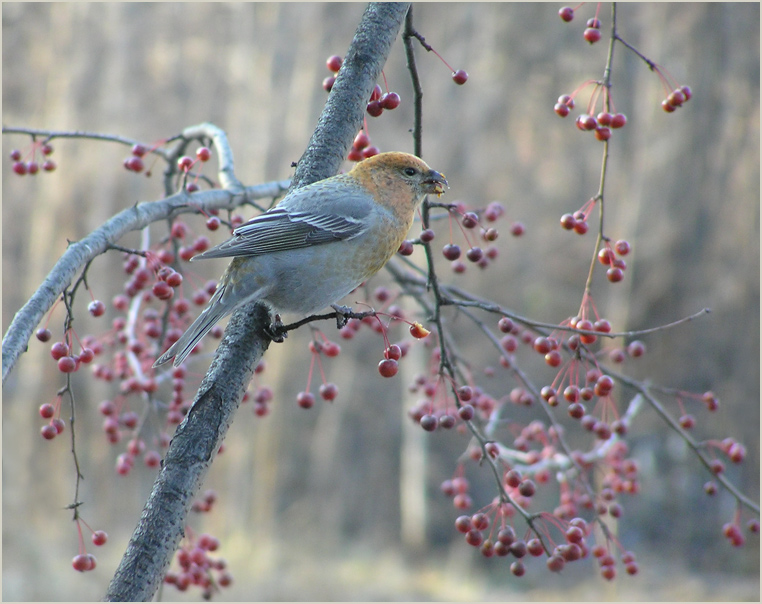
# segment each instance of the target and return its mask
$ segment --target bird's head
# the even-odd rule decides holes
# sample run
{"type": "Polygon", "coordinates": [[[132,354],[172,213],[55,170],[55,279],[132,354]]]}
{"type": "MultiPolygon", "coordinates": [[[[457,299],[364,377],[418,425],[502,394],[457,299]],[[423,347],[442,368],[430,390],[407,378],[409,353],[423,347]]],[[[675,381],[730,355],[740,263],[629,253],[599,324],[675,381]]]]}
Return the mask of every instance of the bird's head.
{"type": "Polygon", "coordinates": [[[443,174],[432,169],[421,159],[413,155],[401,152],[387,152],[375,155],[357,164],[350,173],[362,181],[373,183],[373,187],[389,205],[395,206],[403,202],[402,197],[406,197],[414,206],[421,202],[424,196],[428,194],[442,195],[448,187],[448,182],[443,174]]]}

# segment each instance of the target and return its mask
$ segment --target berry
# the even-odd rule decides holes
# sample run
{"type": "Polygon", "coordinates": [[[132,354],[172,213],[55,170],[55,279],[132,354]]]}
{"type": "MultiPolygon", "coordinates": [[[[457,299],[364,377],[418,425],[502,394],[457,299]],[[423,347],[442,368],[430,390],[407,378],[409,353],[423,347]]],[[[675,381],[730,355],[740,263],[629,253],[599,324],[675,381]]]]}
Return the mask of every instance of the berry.
{"type": "Polygon", "coordinates": [[[461,419],[465,421],[468,421],[472,419],[474,415],[474,408],[470,404],[462,406],[458,411],[458,414],[461,419]]]}
{"type": "Polygon", "coordinates": [[[339,71],[343,63],[343,58],[337,55],[332,55],[327,59],[326,64],[328,70],[335,73],[339,71]]]}
{"type": "Polygon", "coordinates": [[[414,322],[410,327],[409,331],[410,331],[411,336],[417,339],[422,339],[428,336],[430,332],[418,322],[414,322]]]}
{"type": "Polygon", "coordinates": [[[475,263],[482,259],[483,255],[483,251],[478,247],[474,247],[467,250],[466,256],[468,260],[475,263]]]}
{"type": "Polygon", "coordinates": [[[361,150],[370,145],[370,138],[364,130],[360,130],[355,138],[353,143],[353,147],[359,150],[361,150]]]}
{"type": "Polygon", "coordinates": [[[185,172],[189,171],[193,164],[194,163],[192,158],[188,156],[181,156],[177,162],[177,166],[179,170],[185,172]]]}
{"type": "Polygon", "coordinates": [[[103,302],[99,300],[93,300],[88,306],[88,310],[91,315],[95,317],[101,317],[105,312],[105,306],[103,302]]]}
{"type": "Polygon", "coordinates": [[[45,424],[41,429],[41,434],[43,438],[47,440],[51,440],[56,437],[58,433],[55,427],[50,424],[45,424]]]}
{"type": "Polygon", "coordinates": [[[554,112],[559,116],[563,118],[567,117],[570,112],[569,106],[559,103],[554,106],[554,112]]]}
{"type": "Polygon", "coordinates": [[[74,358],[70,356],[62,356],[58,361],[58,368],[60,372],[66,373],[70,373],[76,371],[77,364],[74,358]]]}
{"type": "Polygon", "coordinates": [[[369,102],[366,109],[367,113],[373,117],[379,117],[383,112],[383,108],[379,100],[375,100],[369,102]]]}
{"type": "Polygon", "coordinates": [[[93,532],[92,538],[93,545],[100,546],[107,542],[108,536],[106,532],[101,530],[93,532]]]}
{"type": "Polygon", "coordinates": [[[39,328],[35,333],[36,338],[41,342],[46,342],[50,340],[52,336],[51,331],[46,328],[39,328]]]}
{"type": "Polygon", "coordinates": [[[328,76],[323,80],[322,85],[322,86],[326,92],[330,92],[335,82],[336,78],[335,76],[328,76]]]}
{"type": "Polygon", "coordinates": [[[586,114],[580,114],[577,118],[575,123],[580,130],[586,131],[590,131],[596,129],[598,125],[596,119],[592,115],[586,114]]]}
{"type": "Polygon", "coordinates": [[[338,389],[336,385],[332,383],[326,383],[321,385],[319,389],[319,393],[322,398],[327,401],[331,401],[335,399],[338,393],[338,389]]]}
{"type": "Polygon", "coordinates": [[[620,128],[626,125],[627,120],[626,115],[619,113],[612,115],[611,120],[610,127],[614,129],[620,128]]]}
{"type": "Polygon", "coordinates": [[[209,160],[211,156],[211,152],[209,148],[205,147],[199,147],[196,151],[196,158],[202,162],[205,162],[209,160]]]}
{"type": "Polygon", "coordinates": [[[403,241],[398,250],[398,253],[403,256],[408,256],[412,254],[414,250],[413,243],[408,240],[403,241]]]}
{"type": "Polygon", "coordinates": [[[10,156],[11,160],[15,162],[20,160],[22,156],[21,151],[17,149],[15,149],[11,151],[10,156]]]}
{"type": "Polygon", "coordinates": [[[144,164],[143,160],[139,157],[134,155],[124,161],[124,165],[126,169],[137,173],[141,172],[144,168],[144,164]]]}
{"type": "Polygon", "coordinates": [[[451,261],[457,260],[461,255],[461,251],[460,247],[456,244],[446,244],[443,248],[442,252],[445,258],[451,261]]]}
{"type": "Polygon", "coordinates": [[[51,172],[55,170],[57,166],[56,165],[54,161],[49,159],[47,159],[43,162],[42,166],[43,170],[47,172],[51,172]]]}
{"type": "Polygon", "coordinates": [[[25,163],[18,161],[13,164],[13,171],[17,174],[21,176],[25,175],[27,172],[27,167],[25,163]]]}
{"type": "Polygon", "coordinates": [[[596,128],[595,133],[596,140],[603,141],[609,140],[611,136],[611,132],[610,128],[603,126],[596,128]]]}
{"type": "Polygon", "coordinates": [[[608,280],[613,283],[620,282],[624,277],[622,269],[614,267],[610,267],[607,271],[606,275],[608,280]]]}
{"type": "Polygon", "coordinates": [[[664,99],[661,104],[662,107],[665,112],[670,113],[675,111],[675,106],[669,103],[668,99],[664,99]]]}
{"type": "Polygon", "coordinates": [[[565,6],[559,10],[559,15],[562,20],[568,23],[572,21],[574,17],[574,9],[568,6],[565,6]]]}
{"type": "Polygon", "coordinates": [[[427,414],[422,416],[419,422],[422,428],[426,431],[430,432],[436,430],[438,423],[437,418],[433,415],[427,414]]]}
{"type": "Polygon", "coordinates": [[[534,495],[536,491],[535,485],[533,481],[529,479],[525,479],[520,482],[518,489],[521,495],[525,497],[530,497],[534,495]]]}
{"type": "Polygon", "coordinates": [[[398,107],[400,103],[400,97],[398,93],[394,92],[389,92],[381,97],[380,102],[383,108],[388,110],[392,110],[398,107]]]}
{"type": "Polygon", "coordinates": [[[454,82],[458,85],[462,85],[466,83],[468,76],[467,72],[463,70],[458,70],[452,74],[452,78],[454,82]]]}
{"type": "Polygon", "coordinates": [[[131,152],[133,156],[138,157],[143,157],[147,152],[147,148],[140,144],[135,144],[132,148],[131,152]]]}
{"type": "Polygon", "coordinates": [[[309,409],[313,406],[315,402],[315,396],[310,392],[301,391],[297,396],[297,402],[299,406],[305,409],[309,409]]]}
{"type": "Polygon", "coordinates": [[[586,28],[583,34],[584,39],[591,44],[598,42],[601,38],[601,33],[599,29],[593,28],[586,28]]]}
{"type": "Polygon", "coordinates": [[[685,85],[681,86],[679,90],[681,91],[684,97],[684,101],[689,101],[692,97],[692,92],[689,86],[685,85]]]}
{"type": "Polygon", "coordinates": [[[572,215],[567,213],[567,214],[562,215],[560,222],[562,227],[566,230],[573,230],[576,225],[576,219],[572,215]]]}
{"type": "Polygon", "coordinates": [[[378,370],[381,376],[388,378],[392,377],[397,374],[398,370],[398,364],[396,360],[390,359],[385,359],[380,361],[378,365],[378,370]]]}

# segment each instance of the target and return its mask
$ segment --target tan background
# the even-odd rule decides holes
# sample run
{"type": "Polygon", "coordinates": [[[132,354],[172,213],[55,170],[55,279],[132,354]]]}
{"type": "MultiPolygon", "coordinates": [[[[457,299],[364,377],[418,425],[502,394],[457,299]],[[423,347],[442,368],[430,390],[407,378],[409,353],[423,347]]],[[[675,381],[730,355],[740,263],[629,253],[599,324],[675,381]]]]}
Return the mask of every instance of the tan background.
{"type": "MultiPolygon", "coordinates": [[[[305,332],[270,350],[264,381],[277,391],[271,416],[261,421],[244,406],[206,485],[221,494],[218,510],[193,524],[220,537],[236,583],[221,599],[759,599],[758,541],[733,551],[719,533],[735,508],[727,495],[709,500],[701,491],[708,475],[652,413],[643,413],[632,432],[632,451],[644,469],[641,496],[625,500],[621,539],[639,554],[642,571],[639,579],[622,578],[603,592],[594,570],[578,568],[553,577],[535,562],[521,581],[511,578],[506,560],[483,560],[454,533],[452,505],[436,490],[467,443],[453,435],[424,437],[404,417],[413,400],[404,391],[410,375],[387,381],[376,374],[382,344],[369,334],[343,345],[343,356],[327,365],[328,379],[339,384],[339,399],[305,413],[293,400],[305,384],[308,362],[305,332]],[[401,506],[402,497],[422,494],[402,480],[400,446],[426,447],[424,504],[425,546],[415,546],[416,527],[399,528],[418,508],[401,506]]],[[[634,375],[698,392],[712,387],[722,399],[721,412],[710,416],[696,405],[697,438],[735,436],[747,445],[749,461],[729,474],[755,500],[759,491],[759,19],[757,4],[622,4],[619,33],[693,89],[695,98],[673,115],[661,111],[661,84],[640,60],[618,46],[614,66],[614,101],[630,122],[613,140],[607,194],[607,231],[634,245],[624,284],[595,287],[597,308],[620,328],[636,329],[660,325],[709,306],[710,317],[645,340],[650,353],[631,368],[634,375]]],[[[113,133],[150,142],[207,119],[229,132],[239,178],[248,184],[290,176],[290,162],[299,159],[324,102],[325,57],[345,52],[364,5],[358,4],[3,4],[3,125],[113,133]]],[[[602,73],[607,43],[588,46],[580,34],[595,5],[586,5],[571,25],[560,22],[555,4],[473,4],[416,4],[417,28],[453,66],[470,72],[468,84],[457,88],[436,56],[417,50],[425,94],[425,158],[451,181],[448,197],[481,206],[496,198],[508,207],[499,244],[502,263],[485,272],[471,271],[461,282],[527,316],[556,322],[577,312],[594,239],[564,233],[557,224],[561,213],[576,210],[597,189],[602,145],[551,112],[557,96],[602,73]],[[523,220],[528,232],[518,241],[506,233],[511,220],[523,220]]],[[[78,373],[78,447],[84,466],[84,519],[111,534],[95,572],[79,576],[69,565],[77,546],[70,511],[74,480],[68,440],[42,441],[37,410],[63,383],[45,347],[33,340],[3,391],[3,599],[99,599],[103,594],[146,497],[154,475],[143,467],[120,479],[113,470],[117,449],[105,444],[95,406],[114,392],[78,373]]],[[[126,172],[121,166],[127,148],[93,141],[55,141],[56,173],[18,179],[10,170],[9,150],[27,143],[21,136],[3,136],[3,331],[64,249],[123,207],[161,195],[161,182],[126,172]]],[[[383,150],[411,150],[411,90],[398,40],[385,71],[389,86],[403,97],[400,108],[370,121],[370,135],[383,150]]],[[[114,253],[95,262],[90,277],[96,296],[107,301],[122,288],[121,259],[114,253]]],[[[494,354],[468,329],[460,328],[461,346],[476,364],[495,364],[494,354]]],[[[477,507],[493,497],[487,475],[469,466],[477,507]]],[[[96,322],[87,317],[82,297],[77,332],[106,329],[114,311],[96,322]]],[[[553,377],[526,354],[523,365],[542,382],[553,377]]],[[[500,372],[488,388],[506,394],[515,385],[500,372]]],[[[223,262],[197,269],[206,278],[217,278],[223,262]]],[[[610,24],[609,6],[603,5],[604,36],[610,24]]],[[[60,334],[60,312],[50,324],[60,334]]]]}

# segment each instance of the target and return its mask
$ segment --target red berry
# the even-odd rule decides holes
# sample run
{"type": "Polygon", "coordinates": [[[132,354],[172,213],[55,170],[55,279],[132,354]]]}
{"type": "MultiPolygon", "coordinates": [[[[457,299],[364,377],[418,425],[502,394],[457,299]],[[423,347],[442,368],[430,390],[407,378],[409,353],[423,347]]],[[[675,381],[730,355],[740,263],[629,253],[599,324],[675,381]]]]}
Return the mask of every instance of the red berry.
{"type": "Polygon", "coordinates": [[[422,428],[426,431],[430,432],[436,430],[438,423],[437,419],[434,415],[428,414],[424,414],[421,418],[419,422],[422,428]]]}
{"type": "Polygon", "coordinates": [[[66,373],[70,373],[76,371],[76,362],[74,358],[70,356],[62,356],[58,361],[58,367],[60,372],[66,373]]]}
{"type": "Polygon", "coordinates": [[[46,342],[50,340],[52,336],[51,332],[46,328],[39,328],[35,333],[35,335],[40,342],[46,342]]]}
{"type": "Polygon", "coordinates": [[[562,20],[566,22],[571,22],[574,17],[574,9],[568,6],[565,6],[559,10],[559,15],[562,20]]]}
{"type": "Polygon", "coordinates": [[[681,86],[679,90],[681,91],[684,97],[684,101],[689,101],[692,97],[692,92],[689,86],[685,85],[681,86]]]}
{"type": "Polygon", "coordinates": [[[147,148],[140,144],[135,144],[132,148],[131,152],[133,156],[138,157],[143,157],[147,152],[147,148]]]}
{"type": "Polygon", "coordinates": [[[576,124],[579,129],[584,131],[588,131],[595,130],[598,125],[596,119],[592,115],[586,114],[581,114],[576,120],[576,124]]]}
{"type": "Polygon", "coordinates": [[[39,169],[39,165],[34,161],[30,161],[27,165],[27,170],[30,175],[34,175],[38,173],[39,169]]]}
{"type": "Polygon", "coordinates": [[[614,283],[622,281],[623,277],[624,277],[622,269],[613,267],[607,270],[607,278],[610,282],[614,283]]]}
{"type": "Polygon", "coordinates": [[[376,101],[380,99],[382,95],[382,90],[379,84],[376,84],[371,94],[369,101],[376,101]]]}
{"type": "Polygon", "coordinates": [[[620,113],[617,113],[612,116],[611,120],[610,127],[614,129],[623,127],[627,123],[627,119],[625,115],[620,113]]]}
{"type": "Polygon", "coordinates": [[[483,255],[483,251],[478,247],[474,247],[467,250],[466,256],[470,262],[477,262],[482,259],[483,255]]]}
{"type": "Polygon", "coordinates": [[[27,167],[25,163],[18,161],[13,164],[13,171],[17,174],[21,176],[25,175],[27,172],[27,167]]]}
{"type": "Polygon", "coordinates": [[[51,440],[56,437],[58,433],[55,427],[50,424],[47,424],[42,427],[40,432],[43,438],[47,440],[51,440]]]}
{"type": "Polygon", "coordinates": [[[457,85],[461,85],[465,84],[468,78],[468,73],[464,70],[459,70],[454,72],[452,76],[453,80],[457,85]]]}
{"type": "Polygon", "coordinates": [[[92,538],[93,545],[100,546],[106,543],[108,536],[106,532],[101,530],[98,530],[93,533],[92,538]]]}
{"type": "Polygon", "coordinates": [[[306,392],[302,391],[297,396],[297,402],[299,406],[306,409],[310,408],[314,405],[315,399],[314,395],[310,392],[306,392]]]}
{"type": "Polygon", "coordinates": [[[194,163],[192,158],[188,156],[183,156],[178,159],[177,164],[178,169],[181,171],[187,172],[191,167],[194,163]]]}
{"type": "Polygon", "coordinates": [[[442,252],[445,258],[451,261],[457,260],[461,255],[461,250],[459,246],[455,244],[446,244],[443,248],[442,252]]]}
{"type": "Polygon", "coordinates": [[[327,59],[326,64],[328,70],[334,72],[334,73],[338,72],[342,65],[343,61],[342,57],[336,55],[332,55],[327,59]]]}
{"type": "Polygon", "coordinates": [[[338,393],[338,389],[336,385],[332,383],[325,383],[320,386],[319,391],[320,396],[325,400],[330,401],[334,400],[338,393]]]}
{"type": "Polygon", "coordinates": [[[390,359],[383,359],[378,365],[378,370],[380,374],[384,377],[389,378],[394,376],[398,371],[398,364],[396,360],[390,359]]]}
{"type": "Polygon", "coordinates": [[[381,151],[375,146],[371,145],[366,147],[362,150],[362,155],[363,159],[366,159],[373,156],[378,154],[381,151]]]}
{"type": "Polygon", "coordinates": [[[15,149],[11,151],[10,156],[11,160],[15,162],[20,160],[22,156],[21,151],[17,149],[15,149]]]}
{"type": "Polygon", "coordinates": [[[196,151],[196,156],[200,161],[205,162],[209,160],[211,156],[211,152],[209,148],[205,147],[199,147],[196,151]]]}
{"type": "Polygon", "coordinates": [[[577,221],[571,214],[565,213],[567,214],[562,215],[560,222],[562,227],[566,230],[574,230],[577,221]]]}
{"type": "Polygon", "coordinates": [[[601,23],[599,19],[594,17],[587,20],[586,27],[590,28],[599,29],[600,29],[601,25],[601,23]]]}
{"type": "Polygon", "coordinates": [[[327,76],[323,81],[322,85],[324,89],[326,92],[330,92],[335,82],[336,78],[335,76],[327,76]]]}
{"type": "Polygon", "coordinates": [[[570,112],[570,108],[566,105],[558,103],[554,107],[555,113],[562,118],[567,117],[570,112]]]}
{"type": "Polygon", "coordinates": [[[557,102],[560,104],[563,104],[569,107],[569,109],[573,109],[575,105],[574,99],[569,95],[560,95],[557,102]]]}
{"type": "Polygon", "coordinates": [[[376,117],[380,116],[383,112],[383,108],[380,101],[375,100],[369,102],[366,109],[368,114],[372,116],[372,117],[376,117]]]}
{"type": "Polygon", "coordinates": [[[139,157],[134,155],[129,158],[125,160],[124,165],[128,170],[133,171],[137,173],[141,172],[144,168],[144,164],[143,160],[139,157]]]}
{"type": "Polygon", "coordinates": [[[40,150],[43,155],[46,156],[51,155],[54,150],[51,144],[47,143],[46,143],[41,146],[40,150]]]}
{"type": "Polygon", "coordinates": [[[383,108],[388,110],[392,110],[398,107],[400,103],[400,97],[398,93],[394,92],[389,92],[381,97],[380,101],[383,108]]]}
{"type": "Polygon", "coordinates": [[[661,104],[664,111],[668,113],[674,112],[676,107],[669,103],[668,99],[664,99],[661,104]]]}
{"type": "Polygon", "coordinates": [[[97,317],[102,316],[105,312],[105,305],[102,301],[98,300],[93,300],[88,306],[88,310],[92,316],[97,317]]]}
{"type": "Polygon", "coordinates": [[[360,130],[355,138],[352,146],[358,150],[362,150],[370,144],[370,138],[364,130],[360,130]]]}
{"type": "Polygon", "coordinates": [[[611,136],[611,132],[610,128],[606,127],[598,127],[595,131],[595,135],[596,139],[600,141],[604,141],[609,140],[611,136]]]}
{"type": "Polygon", "coordinates": [[[685,100],[685,97],[680,89],[677,89],[671,93],[667,98],[668,103],[674,107],[678,107],[682,105],[685,100]]]}
{"type": "Polygon", "coordinates": [[[153,285],[152,290],[153,294],[160,300],[168,300],[172,298],[174,294],[173,288],[167,283],[162,281],[158,281],[153,285]]]}
{"type": "Polygon", "coordinates": [[[412,254],[414,250],[413,244],[409,240],[405,240],[400,246],[398,250],[399,255],[408,256],[412,254]]]}
{"type": "MultiPolygon", "coordinates": [[[[525,226],[520,222],[514,222],[511,226],[510,230],[512,235],[516,237],[522,236],[525,231],[525,226]]],[[[489,240],[495,240],[487,238],[489,240]]],[[[487,231],[489,232],[491,229],[487,231]]]]}
{"type": "Polygon", "coordinates": [[[598,42],[601,38],[601,33],[599,29],[593,28],[586,28],[583,34],[584,39],[591,44],[598,42]]]}
{"type": "Polygon", "coordinates": [[[600,126],[610,126],[611,122],[613,116],[609,112],[603,111],[597,115],[596,120],[600,126]]]}

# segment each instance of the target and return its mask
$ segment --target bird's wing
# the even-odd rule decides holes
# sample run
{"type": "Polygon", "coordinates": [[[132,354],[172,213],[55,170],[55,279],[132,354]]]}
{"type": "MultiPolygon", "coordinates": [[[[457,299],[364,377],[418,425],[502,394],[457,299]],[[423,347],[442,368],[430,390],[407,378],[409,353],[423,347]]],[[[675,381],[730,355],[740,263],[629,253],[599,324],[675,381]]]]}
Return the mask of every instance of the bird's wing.
{"type": "Polygon", "coordinates": [[[372,209],[365,196],[351,193],[338,202],[335,196],[328,196],[319,188],[304,192],[305,187],[284,199],[279,205],[235,229],[232,238],[215,247],[208,250],[195,258],[208,258],[242,256],[257,256],[277,252],[296,249],[354,238],[368,229],[365,219],[372,209]]]}

